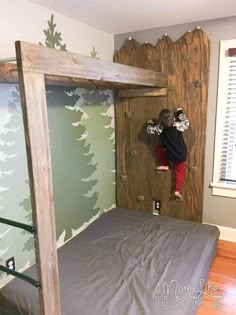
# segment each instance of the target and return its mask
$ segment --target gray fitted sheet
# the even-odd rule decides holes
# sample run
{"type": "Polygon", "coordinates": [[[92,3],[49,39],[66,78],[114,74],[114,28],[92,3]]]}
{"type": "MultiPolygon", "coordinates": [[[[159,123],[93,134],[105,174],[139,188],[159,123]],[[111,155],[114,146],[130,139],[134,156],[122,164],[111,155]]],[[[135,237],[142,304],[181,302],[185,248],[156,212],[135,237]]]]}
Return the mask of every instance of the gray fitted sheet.
{"type": "MultiPolygon", "coordinates": [[[[219,230],[213,226],[144,213],[120,208],[115,208],[103,215],[86,229],[58,250],[59,271],[62,315],[153,315],[184,315],[196,314],[196,306],[201,294],[202,281],[207,279],[209,269],[215,254],[219,234],[219,230]]],[[[8,310],[11,315],[39,315],[38,294],[35,288],[19,279],[14,279],[0,290],[0,306],[8,310]]],[[[36,279],[35,268],[31,267],[26,274],[36,279]]]]}

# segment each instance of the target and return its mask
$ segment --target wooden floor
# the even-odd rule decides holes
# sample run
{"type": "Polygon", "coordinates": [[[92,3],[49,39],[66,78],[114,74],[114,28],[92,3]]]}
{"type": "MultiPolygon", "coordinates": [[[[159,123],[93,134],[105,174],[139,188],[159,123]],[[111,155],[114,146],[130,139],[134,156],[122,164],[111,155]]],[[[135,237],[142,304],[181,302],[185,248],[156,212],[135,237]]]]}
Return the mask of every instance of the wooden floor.
{"type": "Polygon", "coordinates": [[[229,242],[220,240],[218,246],[217,254],[215,259],[211,267],[208,282],[206,286],[204,295],[203,304],[199,306],[199,309],[197,315],[236,315],[236,243],[229,242]]]}

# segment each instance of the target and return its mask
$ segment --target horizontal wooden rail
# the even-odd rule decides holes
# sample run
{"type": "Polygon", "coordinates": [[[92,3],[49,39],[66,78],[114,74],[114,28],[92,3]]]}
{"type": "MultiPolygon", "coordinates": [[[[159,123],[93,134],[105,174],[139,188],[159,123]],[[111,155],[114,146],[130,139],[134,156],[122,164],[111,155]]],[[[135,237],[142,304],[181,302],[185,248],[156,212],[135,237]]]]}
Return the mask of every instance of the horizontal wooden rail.
{"type": "MultiPolygon", "coordinates": [[[[130,87],[130,88],[135,86],[132,85],[128,85],[120,83],[112,84],[111,82],[107,82],[92,80],[81,79],[75,78],[57,76],[49,75],[45,75],[45,84],[48,86],[53,86],[76,87],[93,88],[106,89],[125,88],[130,87]]],[[[12,63],[1,63],[0,61],[0,83],[7,84],[11,83],[14,84],[18,84],[19,82],[17,67],[17,65],[12,63]]]]}
{"type": "Polygon", "coordinates": [[[119,90],[118,95],[120,97],[129,97],[127,98],[136,97],[152,97],[167,96],[167,89],[165,88],[139,88],[135,89],[125,89],[119,90]]]}
{"type": "MultiPolygon", "coordinates": [[[[118,83],[119,82],[114,83],[110,82],[94,80],[90,80],[78,78],[64,77],[63,76],[45,75],[45,84],[48,86],[54,86],[77,87],[90,88],[97,89],[95,88],[104,89],[128,89],[137,88],[137,85],[132,84],[118,83]]],[[[17,67],[17,65],[12,63],[0,63],[0,83],[7,84],[11,83],[14,84],[18,84],[19,82],[17,67]]],[[[141,85],[140,88],[144,88],[141,85]]]]}
{"type": "MultiPolygon", "coordinates": [[[[105,87],[116,88],[123,88],[132,85],[132,86],[153,87],[167,87],[167,78],[163,74],[149,70],[101,60],[72,53],[66,52],[29,43],[20,41],[16,41],[16,49],[21,50],[22,56],[22,69],[26,72],[35,72],[48,75],[52,78],[56,76],[62,77],[67,81],[73,81],[77,79],[86,81],[91,80],[95,82],[94,85],[105,83],[105,87]]],[[[57,78],[57,82],[62,80],[57,78]]]]}

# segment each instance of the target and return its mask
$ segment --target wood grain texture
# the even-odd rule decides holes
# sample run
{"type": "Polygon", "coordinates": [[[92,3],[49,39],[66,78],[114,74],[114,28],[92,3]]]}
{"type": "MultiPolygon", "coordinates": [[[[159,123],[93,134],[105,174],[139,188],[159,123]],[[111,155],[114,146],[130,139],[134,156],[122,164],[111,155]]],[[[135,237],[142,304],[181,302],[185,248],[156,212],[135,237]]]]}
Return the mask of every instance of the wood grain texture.
{"type": "Polygon", "coordinates": [[[117,166],[117,204],[124,207],[135,208],[140,206],[136,200],[137,192],[141,190],[145,198],[142,209],[151,213],[153,209],[153,200],[162,200],[161,214],[200,222],[202,218],[203,188],[205,145],[206,119],[209,65],[210,43],[204,32],[200,29],[196,29],[191,32],[187,32],[178,40],[174,43],[167,35],[159,40],[155,46],[148,44],[139,45],[134,39],[126,41],[120,50],[115,53],[113,61],[164,73],[168,77],[168,92],[167,97],[149,98],[119,98],[115,107],[116,113],[117,166]],[[148,119],[157,118],[161,109],[166,108],[173,110],[178,107],[183,107],[190,121],[190,128],[183,134],[188,148],[188,165],[185,178],[183,192],[184,202],[176,202],[173,197],[173,177],[171,171],[159,174],[154,171],[158,162],[154,154],[154,146],[160,142],[157,136],[146,136],[145,131],[145,124],[148,119]],[[137,154],[135,168],[127,160],[125,156],[132,146],[136,147],[137,154]],[[127,180],[125,184],[119,180],[119,175],[126,170],[127,180]],[[129,119],[124,116],[127,111],[133,113],[129,119]],[[125,143],[127,149],[119,150],[125,143]]]}
{"type": "Polygon", "coordinates": [[[18,83],[18,75],[17,68],[16,64],[6,63],[4,63],[0,62],[0,83],[18,83]]]}
{"type": "Polygon", "coordinates": [[[55,222],[52,181],[51,162],[49,140],[46,97],[45,92],[45,82],[43,74],[32,73],[28,72],[26,73],[22,72],[21,55],[21,51],[17,49],[17,57],[19,73],[19,80],[21,96],[27,153],[30,187],[33,219],[33,223],[36,228],[36,237],[35,241],[36,257],[36,262],[38,274],[38,278],[43,288],[39,290],[40,304],[40,315],[61,315],[60,303],[57,258],[55,222]]]}
{"type": "Polygon", "coordinates": [[[211,267],[208,279],[207,286],[213,285],[217,290],[213,294],[204,295],[204,304],[200,305],[198,310],[197,315],[232,315],[236,314],[236,243],[219,240],[219,242],[216,257],[211,267]],[[219,296],[216,304],[213,296],[219,296]]]}
{"type": "Polygon", "coordinates": [[[137,89],[131,89],[119,90],[118,92],[118,96],[121,97],[152,97],[163,96],[167,96],[167,89],[165,88],[148,88],[150,89],[144,88],[141,88],[137,89]]]}
{"type": "Polygon", "coordinates": [[[137,68],[133,67],[106,61],[103,61],[93,58],[49,48],[29,43],[19,41],[15,44],[22,50],[22,62],[24,71],[42,73],[48,75],[60,76],[74,78],[89,80],[93,80],[112,83],[113,87],[117,83],[121,83],[131,85],[153,87],[167,87],[167,78],[163,74],[149,70],[137,68]]]}
{"type": "MultiPolygon", "coordinates": [[[[78,78],[65,77],[61,76],[45,75],[45,81],[46,85],[51,86],[77,87],[91,88],[108,89],[113,89],[136,88],[136,85],[120,83],[118,82],[114,83],[110,82],[94,80],[90,80],[78,78]]],[[[19,80],[18,77],[18,73],[16,64],[8,63],[0,63],[0,83],[11,83],[18,84],[19,80]]]]}

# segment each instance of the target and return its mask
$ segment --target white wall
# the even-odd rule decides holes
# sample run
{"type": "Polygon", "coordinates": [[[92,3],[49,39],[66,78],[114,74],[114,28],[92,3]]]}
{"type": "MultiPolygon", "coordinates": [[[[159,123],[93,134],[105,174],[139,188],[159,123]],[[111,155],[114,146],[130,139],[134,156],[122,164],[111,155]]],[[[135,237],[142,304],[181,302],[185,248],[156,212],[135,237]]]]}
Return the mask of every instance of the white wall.
{"type": "Polygon", "coordinates": [[[0,58],[15,56],[14,42],[17,40],[23,40],[35,43],[40,41],[44,42],[44,38],[43,29],[45,29],[47,25],[47,21],[53,12],[57,25],[57,30],[62,33],[62,38],[67,44],[69,52],[70,51],[85,55],[89,55],[94,45],[100,58],[106,60],[112,60],[113,56],[114,42],[114,36],[99,30],[58,13],[52,11],[42,6],[30,2],[26,0],[0,0],[0,10],[1,14],[0,23],[0,58]]]}

